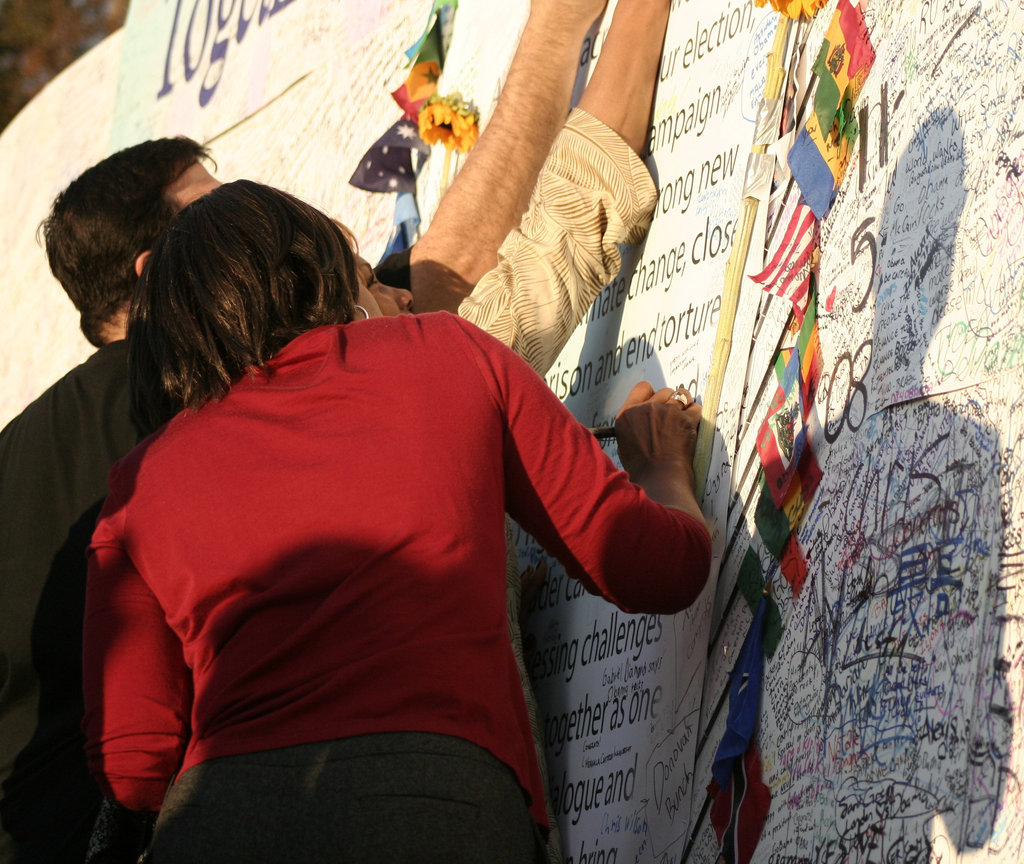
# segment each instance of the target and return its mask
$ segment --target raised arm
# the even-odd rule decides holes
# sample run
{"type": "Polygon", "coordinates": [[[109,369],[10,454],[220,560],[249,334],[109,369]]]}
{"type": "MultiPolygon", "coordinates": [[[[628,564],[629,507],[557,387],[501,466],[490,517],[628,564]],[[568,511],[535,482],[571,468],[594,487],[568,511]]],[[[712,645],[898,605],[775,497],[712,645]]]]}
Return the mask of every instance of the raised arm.
{"type": "Polygon", "coordinates": [[[655,88],[670,8],[670,0],[620,0],[593,73],[578,106],[618,133],[636,153],[640,154],[646,140],[655,88]]]}
{"type": "Polygon", "coordinates": [[[535,188],[529,208],[518,227],[510,232],[498,253],[498,265],[483,277],[459,308],[459,314],[491,333],[526,359],[541,375],[549,368],[603,286],[612,280],[621,266],[620,244],[639,242],[648,229],[658,195],[648,171],[639,158],[646,137],[671,0],[619,0],[593,75],[580,103],[556,141],[535,188]]]}
{"type": "Polygon", "coordinates": [[[527,23],[493,115],[474,149],[444,196],[428,229],[410,253],[410,276],[417,312],[443,310],[454,311],[484,274],[497,264],[497,249],[525,211],[538,174],[567,115],[584,35],[605,6],[607,0],[533,0],[527,23]]]}

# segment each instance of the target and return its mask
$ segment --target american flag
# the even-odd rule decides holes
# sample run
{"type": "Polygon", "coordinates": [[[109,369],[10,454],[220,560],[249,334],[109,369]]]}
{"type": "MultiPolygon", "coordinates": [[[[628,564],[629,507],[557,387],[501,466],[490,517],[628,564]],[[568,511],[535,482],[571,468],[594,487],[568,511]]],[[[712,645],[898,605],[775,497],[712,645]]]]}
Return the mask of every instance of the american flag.
{"type": "Polygon", "coordinates": [[[811,208],[801,200],[792,208],[785,232],[770,261],[763,271],[751,278],[767,292],[786,299],[792,303],[798,322],[802,323],[807,304],[811,277],[818,248],[818,234],[817,221],[811,208]]]}

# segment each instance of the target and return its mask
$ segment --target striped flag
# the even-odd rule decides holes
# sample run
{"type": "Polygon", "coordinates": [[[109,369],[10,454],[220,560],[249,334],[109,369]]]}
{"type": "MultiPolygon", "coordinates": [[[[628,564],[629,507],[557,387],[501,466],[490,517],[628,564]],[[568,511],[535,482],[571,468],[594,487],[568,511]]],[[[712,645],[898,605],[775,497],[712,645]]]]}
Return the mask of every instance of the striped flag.
{"type": "Polygon", "coordinates": [[[806,200],[818,218],[823,218],[833,203],[849,162],[852,144],[859,132],[854,107],[875,58],[862,9],[848,0],[840,0],[821,48],[812,68],[816,84],[812,113],[796,138],[787,160],[793,176],[806,200]]]}
{"type": "Polygon", "coordinates": [[[755,512],[755,523],[758,535],[764,546],[777,560],[781,560],[787,542],[791,534],[791,528],[786,514],[775,504],[767,479],[762,470],[760,478],[760,491],[755,512]]]}
{"type": "Polygon", "coordinates": [[[766,602],[763,639],[764,654],[769,658],[773,656],[781,638],[783,629],[779,607],[766,586],[766,582],[759,558],[753,547],[749,546],[737,575],[737,584],[752,613],[756,613],[757,608],[762,599],[766,602]]]}
{"type": "Polygon", "coordinates": [[[793,207],[785,232],[770,261],[763,271],[751,278],[768,293],[787,299],[792,303],[797,320],[802,323],[807,306],[811,275],[814,266],[818,247],[818,226],[813,212],[807,204],[801,201],[793,207]]]}
{"type": "Polygon", "coordinates": [[[742,758],[735,761],[729,788],[723,791],[714,780],[708,788],[714,797],[710,813],[710,820],[720,844],[720,860],[728,864],[748,864],[758,844],[771,803],[771,791],[762,779],[761,764],[756,745],[752,740],[742,758]]]}
{"type": "Polygon", "coordinates": [[[729,789],[735,761],[740,761],[753,738],[758,721],[764,660],[763,637],[767,605],[766,598],[762,597],[759,602],[752,622],[743,643],[730,676],[729,705],[725,731],[717,749],[712,766],[712,776],[721,789],[729,789]]]}
{"type": "Polygon", "coordinates": [[[768,604],[766,596],[762,596],[730,677],[729,707],[725,732],[715,755],[712,770],[713,779],[707,789],[712,796],[711,821],[720,843],[721,860],[728,864],[748,864],[759,840],[771,801],[770,791],[761,778],[760,762],[754,739],[758,716],[764,660],[763,647],[765,622],[768,604]]]}
{"type": "Polygon", "coordinates": [[[804,448],[795,476],[791,482],[781,509],[785,513],[792,536],[798,532],[823,475],[812,448],[808,446],[804,448]]]}
{"type": "Polygon", "coordinates": [[[817,318],[817,295],[815,278],[812,274],[807,307],[798,337],[797,348],[800,355],[800,369],[801,387],[805,408],[812,410],[818,381],[821,373],[822,358],[817,318]]]}
{"type": "Polygon", "coordinates": [[[417,40],[405,53],[408,59],[414,62],[421,53],[432,28],[437,26],[441,39],[440,43],[442,50],[446,51],[450,38],[451,27],[458,4],[458,0],[434,0],[428,15],[426,26],[422,34],[417,40]]]}
{"type": "Polygon", "coordinates": [[[783,548],[780,564],[780,569],[793,591],[794,596],[798,596],[806,580],[808,573],[807,564],[797,538],[791,534],[783,548]]]}
{"type": "MultiPolygon", "coordinates": [[[[396,208],[393,223],[393,229],[384,252],[378,265],[390,256],[401,253],[412,247],[416,240],[416,233],[420,220],[419,213],[414,194],[403,191],[396,196],[396,208]]],[[[392,284],[383,279],[384,284],[392,284]]],[[[399,284],[395,287],[405,287],[399,284]]]]}
{"type": "Polygon", "coordinates": [[[807,440],[805,418],[806,413],[800,378],[800,357],[798,351],[792,351],[782,370],[776,370],[780,380],[766,417],[760,427],[756,441],[756,446],[764,472],[770,494],[776,508],[780,508],[785,500],[788,490],[801,458],[807,440]]]}
{"type": "Polygon", "coordinates": [[[405,81],[391,95],[402,109],[404,118],[416,122],[423,103],[437,91],[437,82],[444,65],[444,50],[439,21],[435,21],[434,25],[424,35],[413,58],[413,65],[405,81]]]}

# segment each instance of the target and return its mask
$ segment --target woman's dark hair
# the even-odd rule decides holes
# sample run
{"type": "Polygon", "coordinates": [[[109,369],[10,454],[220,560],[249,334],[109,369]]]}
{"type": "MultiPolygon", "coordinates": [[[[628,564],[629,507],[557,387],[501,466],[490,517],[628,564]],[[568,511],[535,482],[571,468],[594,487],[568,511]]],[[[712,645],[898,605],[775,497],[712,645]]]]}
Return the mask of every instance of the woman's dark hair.
{"type": "Polygon", "coordinates": [[[166,197],[165,190],[193,165],[209,157],[205,148],[189,138],[177,137],[144,142],[114,154],[84,172],[57,197],[41,227],[50,268],[79,311],[81,329],[88,340],[97,347],[103,343],[102,327],[128,304],[137,279],[135,264],[137,256],[150,249],[165,229],[178,208],[166,197]]]}
{"type": "Polygon", "coordinates": [[[317,326],[351,321],[358,288],[354,253],[342,230],[326,215],[286,193],[249,181],[241,180],[218,187],[181,210],[155,246],[133,294],[128,323],[129,370],[133,412],[137,420],[151,431],[184,408],[197,409],[209,400],[221,398],[236,379],[262,365],[294,337],[317,326]]]}

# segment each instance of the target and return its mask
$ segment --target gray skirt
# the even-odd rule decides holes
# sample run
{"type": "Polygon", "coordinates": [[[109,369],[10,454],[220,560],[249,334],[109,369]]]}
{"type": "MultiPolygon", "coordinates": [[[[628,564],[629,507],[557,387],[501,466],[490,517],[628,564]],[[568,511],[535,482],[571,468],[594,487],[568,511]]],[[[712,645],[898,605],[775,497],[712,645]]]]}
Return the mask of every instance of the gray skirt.
{"type": "Polygon", "coordinates": [[[460,738],[421,733],[388,733],[362,736],[211,760],[189,769],[170,787],[157,822],[149,859],[155,864],[250,864],[280,862],[424,862],[475,862],[529,864],[546,860],[540,830],[530,817],[524,793],[512,771],[488,752],[460,738]]]}

